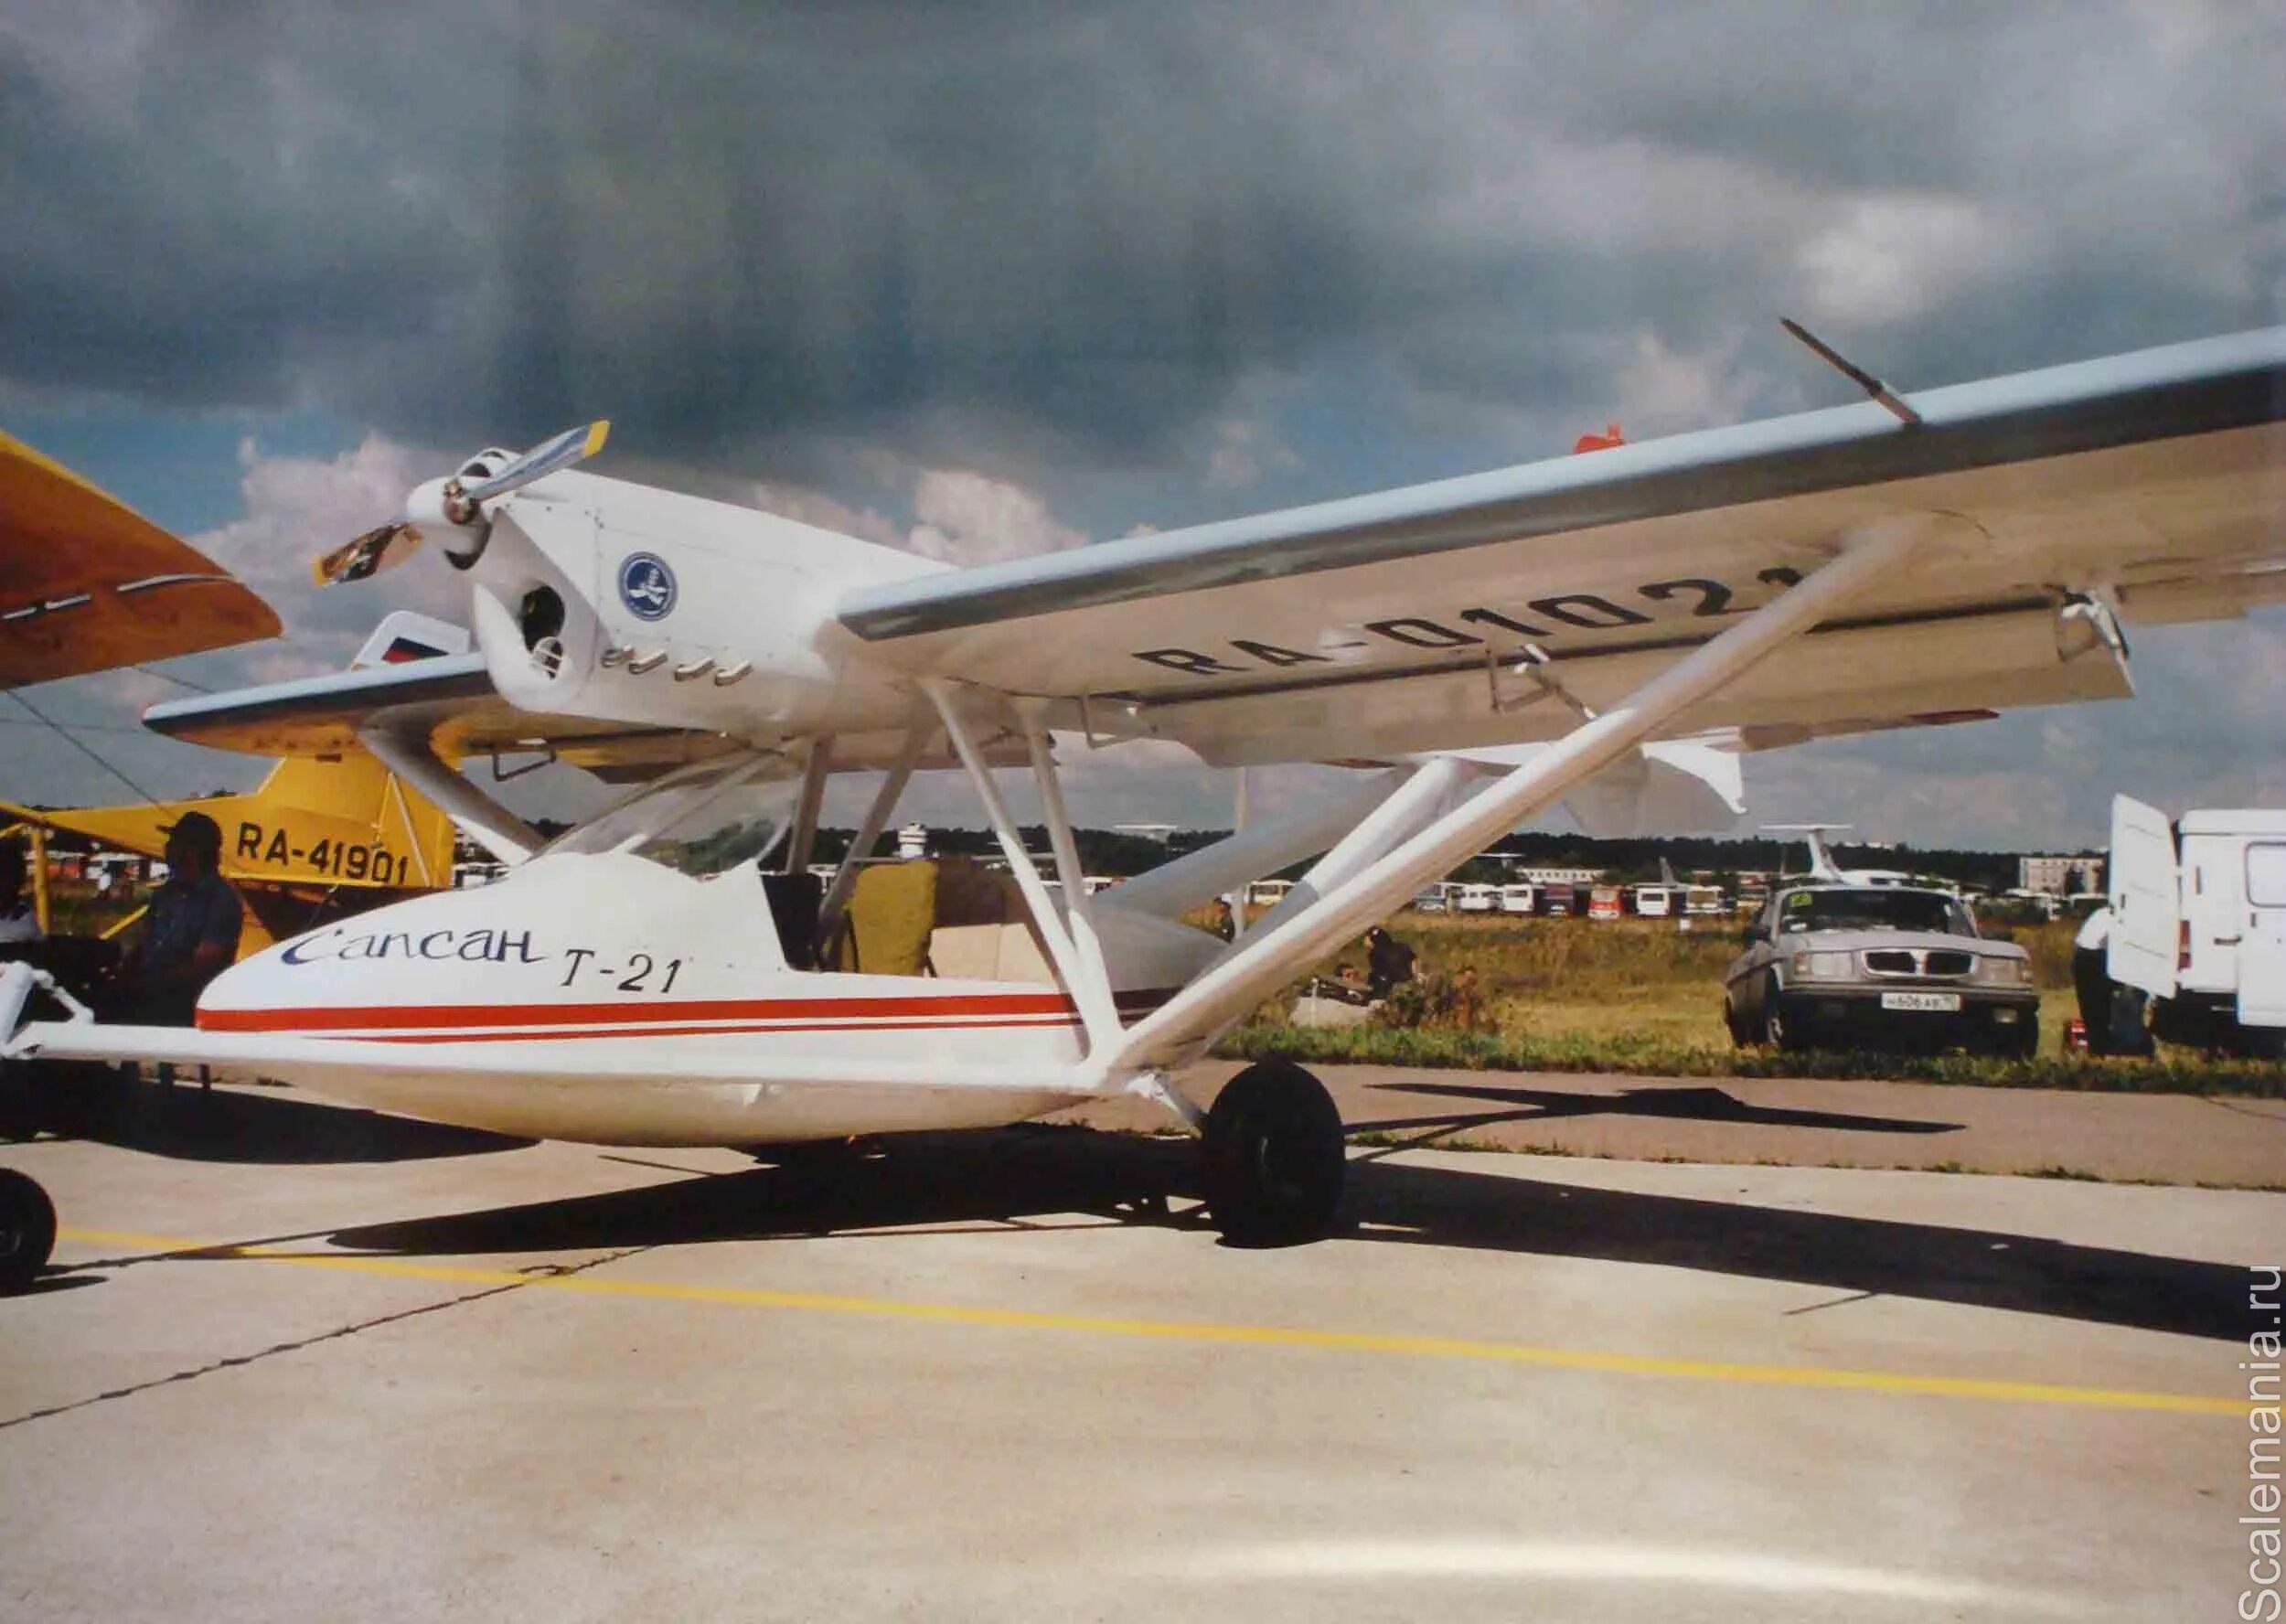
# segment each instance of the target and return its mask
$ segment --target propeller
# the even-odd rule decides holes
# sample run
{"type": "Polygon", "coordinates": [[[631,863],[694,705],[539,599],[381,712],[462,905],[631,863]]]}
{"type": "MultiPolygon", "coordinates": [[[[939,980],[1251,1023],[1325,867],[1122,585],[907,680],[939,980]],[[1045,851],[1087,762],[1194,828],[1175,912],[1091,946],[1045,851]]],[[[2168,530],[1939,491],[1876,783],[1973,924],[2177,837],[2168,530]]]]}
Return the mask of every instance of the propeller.
{"type": "Polygon", "coordinates": [[[409,499],[407,516],[375,528],[313,560],[313,577],[320,586],[366,580],[402,562],[422,544],[423,520],[476,533],[474,548],[447,557],[465,569],[480,554],[490,529],[482,507],[595,454],[606,443],[610,423],[602,420],[567,431],[501,463],[497,468],[487,466],[488,458],[505,454],[486,453],[456,475],[419,487],[409,499]]]}
{"type": "Polygon", "coordinates": [[[421,543],[422,537],[419,529],[408,521],[391,521],[363,533],[349,542],[315,558],[311,570],[316,585],[325,586],[365,580],[403,561],[421,543]]]}

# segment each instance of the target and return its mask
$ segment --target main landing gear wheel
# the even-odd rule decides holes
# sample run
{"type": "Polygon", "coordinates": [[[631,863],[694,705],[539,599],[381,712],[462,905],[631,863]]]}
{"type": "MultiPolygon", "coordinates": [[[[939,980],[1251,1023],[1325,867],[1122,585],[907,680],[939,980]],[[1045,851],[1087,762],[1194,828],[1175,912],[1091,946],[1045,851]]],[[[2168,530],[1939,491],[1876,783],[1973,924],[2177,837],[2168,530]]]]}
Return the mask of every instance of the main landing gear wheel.
{"type": "Polygon", "coordinates": [[[12,1169],[0,1169],[0,1294],[17,1292],[28,1286],[49,1258],[55,1236],[57,1214],[44,1189],[29,1177],[12,1169]]]}
{"type": "Polygon", "coordinates": [[[1319,1081],[1298,1065],[1276,1061],[1255,1064],[1233,1079],[1216,1098],[1203,1127],[1202,1176],[1207,1206],[1228,1243],[1244,1246],[1281,1246],[1319,1239],[1330,1231],[1341,1201],[1346,1168],[1344,1139],[1339,1111],[1319,1081]]]}

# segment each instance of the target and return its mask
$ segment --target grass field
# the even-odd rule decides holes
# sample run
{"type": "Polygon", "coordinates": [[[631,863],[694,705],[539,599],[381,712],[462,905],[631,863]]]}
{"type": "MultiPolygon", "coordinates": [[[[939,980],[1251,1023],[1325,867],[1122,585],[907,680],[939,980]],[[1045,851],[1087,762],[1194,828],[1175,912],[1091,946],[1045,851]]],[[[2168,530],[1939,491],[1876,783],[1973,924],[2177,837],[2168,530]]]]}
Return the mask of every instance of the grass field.
{"type": "MultiPolygon", "coordinates": [[[[2063,1054],[2063,1027],[2078,1011],[2069,978],[2075,925],[2062,921],[2012,933],[2030,956],[2042,998],[2040,1052],[2029,1062],[1960,1055],[1786,1054],[1735,1048],[1722,1021],[1723,971],[1740,950],[1740,922],[1698,919],[1686,933],[1674,921],[1553,919],[1406,914],[1391,921],[1391,930],[1416,952],[1416,974],[1447,977],[1472,967],[1484,994],[1478,1029],[1465,1031],[1445,1025],[1305,1031],[1287,1023],[1294,989],[1263,1005],[1253,1020],[1225,1037],[1216,1052],[1238,1059],[1278,1053],[1318,1061],[1684,1075],[1891,1077],[1951,1083],[2151,1092],[2208,1092],[2286,1097],[2286,1066],[2210,1060],[2193,1051],[2167,1049],[2156,1062],[2095,1062],[2063,1054]]],[[[1330,975],[1340,961],[1366,962],[1362,939],[1331,955],[1311,973],[1330,975]]]]}

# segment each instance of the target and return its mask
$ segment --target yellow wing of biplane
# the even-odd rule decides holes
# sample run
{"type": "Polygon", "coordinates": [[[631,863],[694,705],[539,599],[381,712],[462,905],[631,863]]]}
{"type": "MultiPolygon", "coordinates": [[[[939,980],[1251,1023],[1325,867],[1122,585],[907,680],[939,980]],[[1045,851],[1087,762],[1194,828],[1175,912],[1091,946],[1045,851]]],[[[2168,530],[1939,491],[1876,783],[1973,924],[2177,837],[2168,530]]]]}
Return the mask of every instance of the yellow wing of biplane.
{"type": "Polygon", "coordinates": [[[276,614],[255,593],[203,555],[74,473],[5,433],[0,433],[0,689],[53,680],[273,637],[281,629],[276,614]]]}
{"type": "MultiPolygon", "coordinates": [[[[230,881],[304,888],[422,889],[450,885],[455,830],[447,816],[351,739],[336,752],[280,759],[259,787],[250,793],[127,806],[38,809],[0,801],[0,812],[49,828],[83,834],[114,849],[154,857],[164,852],[166,828],[186,811],[198,810],[217,822],[222,836],[221,873],[230,881]]],[[[352,674],[447,660],[465,649],[466,633],[409,610],[388,615],[350,665],[352,674]]]]}
{"type": "Polygon", "coordinates": [[[212,818],[222,830],[221,874],[230,881],[304,886],[405,889],[441,887],[450,884],[454,831],[447,817],[369,755],[358,750],[334,760],[282,759],[257,789],[249,793],[128,806],[39,809],[0,801],[0,814],[89,837],[106,847],[152,857],[164,852],[167,827],[186,812],[198,811],[212,818]]]}

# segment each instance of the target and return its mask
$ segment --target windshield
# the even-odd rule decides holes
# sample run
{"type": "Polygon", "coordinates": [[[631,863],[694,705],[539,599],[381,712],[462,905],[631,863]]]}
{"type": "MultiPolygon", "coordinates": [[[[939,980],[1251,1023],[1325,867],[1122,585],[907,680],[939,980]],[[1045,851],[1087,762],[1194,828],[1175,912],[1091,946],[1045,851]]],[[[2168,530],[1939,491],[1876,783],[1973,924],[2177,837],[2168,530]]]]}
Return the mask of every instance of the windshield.
{"type": "Polygon", "coordinates": [[[630,852],[686,874],[705,877],[764,859],[774,849],[788,828],[800,782],[799,765],[773,751],[687,767],[647,785],[599,817],[562,835],[544,852],[630,852]]]}
{"type": "Polygon", "coordinates": [[[1941,892],[1890,888],[1836,888],[1822,890],[1797,890],[1787,894],[1781,904],[1779,929],[1787,932],[1894,930],[1976,936],[1977,931],[1964,906],[1956,899],[1941,892]]]}

